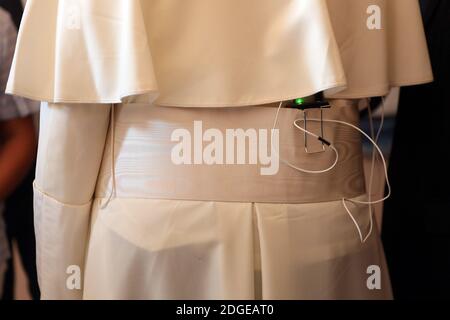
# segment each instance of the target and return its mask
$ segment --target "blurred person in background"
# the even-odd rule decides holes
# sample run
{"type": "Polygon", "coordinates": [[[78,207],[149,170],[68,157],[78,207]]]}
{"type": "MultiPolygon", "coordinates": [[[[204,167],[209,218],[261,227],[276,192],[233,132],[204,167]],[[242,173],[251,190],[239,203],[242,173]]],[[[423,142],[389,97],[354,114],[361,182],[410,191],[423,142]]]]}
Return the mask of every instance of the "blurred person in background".
{"type": "Polygon", "coordinates": [[[24,6],[22,5],[27,1],[15,0],[0,0],[0,7],[7,11],[10,15],[10,17],[14,23],[17,29],[19,28],[24,6]]]}
{"type": "Polygon", "coordinates": [[[36,147],[36,135],[32,115],[37,110],[36,106],[20,98],[8,96],[4,94],[6,83],[8,77],[13,55],[17,33],[13,22],[10,16],[3,8],[4,2],[0,1],[0,16],[0,294],[2,294],[3,288],[4,275],[10,255],[10,246],[7,239],[3,217],[4,202],[16,189],[27,175],[35,159],[36,147]]]}

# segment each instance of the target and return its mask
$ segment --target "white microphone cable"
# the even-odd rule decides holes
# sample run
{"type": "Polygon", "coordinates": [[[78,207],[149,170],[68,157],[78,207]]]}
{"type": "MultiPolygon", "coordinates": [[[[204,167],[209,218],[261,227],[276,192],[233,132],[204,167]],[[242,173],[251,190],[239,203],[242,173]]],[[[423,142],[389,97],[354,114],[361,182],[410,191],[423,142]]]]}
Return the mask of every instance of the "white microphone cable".
{"type": "MultiPolygon", "coordinates": [[[[385,176],[388,194],[381,199],[372,201],[370,194],[369,196],[369,201],[361,201],[352,199],[342,198],[342,204],[356,227],[361,243],[365,243],[370,236],[373,230],[373,222],[372,205],[382,203],[391,197],[391,187],[388,172],[387,162],[386,161],[382,151],[376,141],[379,137],[381,133],[384,120],[384,110],[382,123],[374,140],[362,130],[353,124],[341,120],[323,119],[308,119],[308,121],[317,122],[321,122],[337,124],[349,127],[357,131],[370,141],[376,151],[379,155],[381,159],[385,176]],[[348,207],[347,202],[355,204],[368,205],[370,206],[370,228],[366,236],[364,236],[358,223],[348,207]]],[[[299,123],[306,121],[303,119],[296,119],[294,122],[294,126],[301,131],[317,139],[334,151],[336,155],[336,159],[333,165],[323,170],[319,170],[315,171],[297,167],[289,162],[280,158],[277,152],[275,153],[280,159],[284,163],[295,170],[305,173],[312,174],[320,174],[328,172],[335,168],[339,159],[339,153],[334,145],[316,134],[300,126],[299,123]]],[[[273,132],[276,128],[278,124],[279,114],[283,105],[282,101],[278,108],[272,131],[272,139],[273,137],[273,132]]],[[[369,190],[371,193],[371,186],[373,178],[373,171],[371,169],[370,185],[369,190]]],[[[273,148],[272,146],[272,151],[277,151],[273,148]]],[[[374,166],[374,161],[373,161],[372,166],[374,166]]],[[[375,160],[373,155],[372,159],[375,160]]]]}
{"type": "Polygon", "coordinates": [[[116,131],[115,125],[116,127],[115,121],[116,105],[111,103],[110,120],[110,142],[111,164],[110,170],[111,178],[111,189],[109,193],[108,197],[103,205],[101,205],[101,210],[105,209],[114,198],[116,198],[117,193],[116,180],[115,156],[115,138],[116,134],[115,129],[116,131]]]}

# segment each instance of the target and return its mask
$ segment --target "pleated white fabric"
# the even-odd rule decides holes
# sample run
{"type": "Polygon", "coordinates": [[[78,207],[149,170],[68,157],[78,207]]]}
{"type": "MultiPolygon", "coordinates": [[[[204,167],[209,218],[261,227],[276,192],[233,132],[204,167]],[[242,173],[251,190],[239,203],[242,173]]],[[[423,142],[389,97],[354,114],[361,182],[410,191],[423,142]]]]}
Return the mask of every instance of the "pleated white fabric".
{"type": "Polygon", "coordinates": [[[7,262],[10,257],[10,250],[9,250],[7,238],[5,225],[3,217],[4,205],[1,201],[0,204],[0,294],[2,293],[3,289],[4,278],[7,268],[7,262]]]}
{"type": "MultiPolygon", "coordinates": [[[[361,244],[354,226],[343,208],[341,201],[305,204],[278,204],[199,202],[135,199],[115,199],[106,210],[99,209],[102,201],[95,201],[93,210],[92,231],[89,243],[85,275],[84,299],[391,299],[389,279],[381,245],[376,230],[366,244],[361,244]],[[368,270],[370,266],[380,266],[380,290],[370,290],[367,285],[369,277],[368,270]]],[[[369,225],[367,207],[353,211],[364,231],[369,225]]]]}

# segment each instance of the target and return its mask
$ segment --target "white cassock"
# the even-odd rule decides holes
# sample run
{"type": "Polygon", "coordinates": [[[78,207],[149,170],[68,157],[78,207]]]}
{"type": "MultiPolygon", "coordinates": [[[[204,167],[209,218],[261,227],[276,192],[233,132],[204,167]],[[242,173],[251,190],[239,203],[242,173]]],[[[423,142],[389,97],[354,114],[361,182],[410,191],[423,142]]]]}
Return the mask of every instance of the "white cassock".
{"type": "MultiPolygon", "coordinates": [[[[304,137],[292,126],[300,111],[282,108],[278,124],[279,136],[270,134],[279,102],[325,91],[333,106],[324,116],[358,125],[358,99],[387,94],[391,87],[432,81],[432,75],[417,1],[393,1],[319,0],[70,0],[29,0],[26,9],[7,92],[46,102],[42,106],[41,132],[35,188],[35,213],[40,287],[45,299],[390,299],[391,291],[383,251],[376,231],[362,244],[356,227],[342,205],[342,198],[366,200],[360,134],[342,126],[325,125],[325,136],[339,149],[340,161],[335,169],[322,175],[303,174],[281,163],[280,158],[314,171],[328,167],[333,161],[333,152],[305,154],[304,137]],[[382,29],[367,28],[368,5],[376,3],[381,10],[382,29]],[[226,133],[233,129],[246,133],[242,148],[230,146],[226,133]],[[77,289],[77,269],[82,285],[77,289]],[[379,271],[372,279],[372,270],[379,271]]],[[[369,231],[370,214],[367,206],[353,206],[351,211],[364,235],[369,231]]],[[[311,147],[322,147],[312,140],[311,147]]]]}

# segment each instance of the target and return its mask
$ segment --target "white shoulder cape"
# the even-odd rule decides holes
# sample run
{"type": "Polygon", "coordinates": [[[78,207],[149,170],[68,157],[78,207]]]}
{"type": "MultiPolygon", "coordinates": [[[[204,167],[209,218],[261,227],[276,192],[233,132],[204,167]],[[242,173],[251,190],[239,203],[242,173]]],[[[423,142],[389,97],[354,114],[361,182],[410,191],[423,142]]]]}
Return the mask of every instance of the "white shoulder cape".
{"type": "Polygon", "coordinates": [[[353,99],[384,95],[394,86],[414,85],[433,81],[418,0],[244,0],[39,0],[28,0],[7,92],[42,101],[74,103],[120,103],[126,97],[147,94],[159,98],[157,103],[163,105],[205,107],[256,105],[301,97],[326,90],[329,97],[353,99]]]}
{"type": "Polygon", "coordinates": [[[157,93],[161,105],[207,107],[254,105],[305,96],[328,89],[345,86],[346,80],[338,48],[329,17],[326,0],[188,0],[28,0],[7,92],[49,102],[84,103],[120,103],[125,97],[150,93],[157,93]]]}

